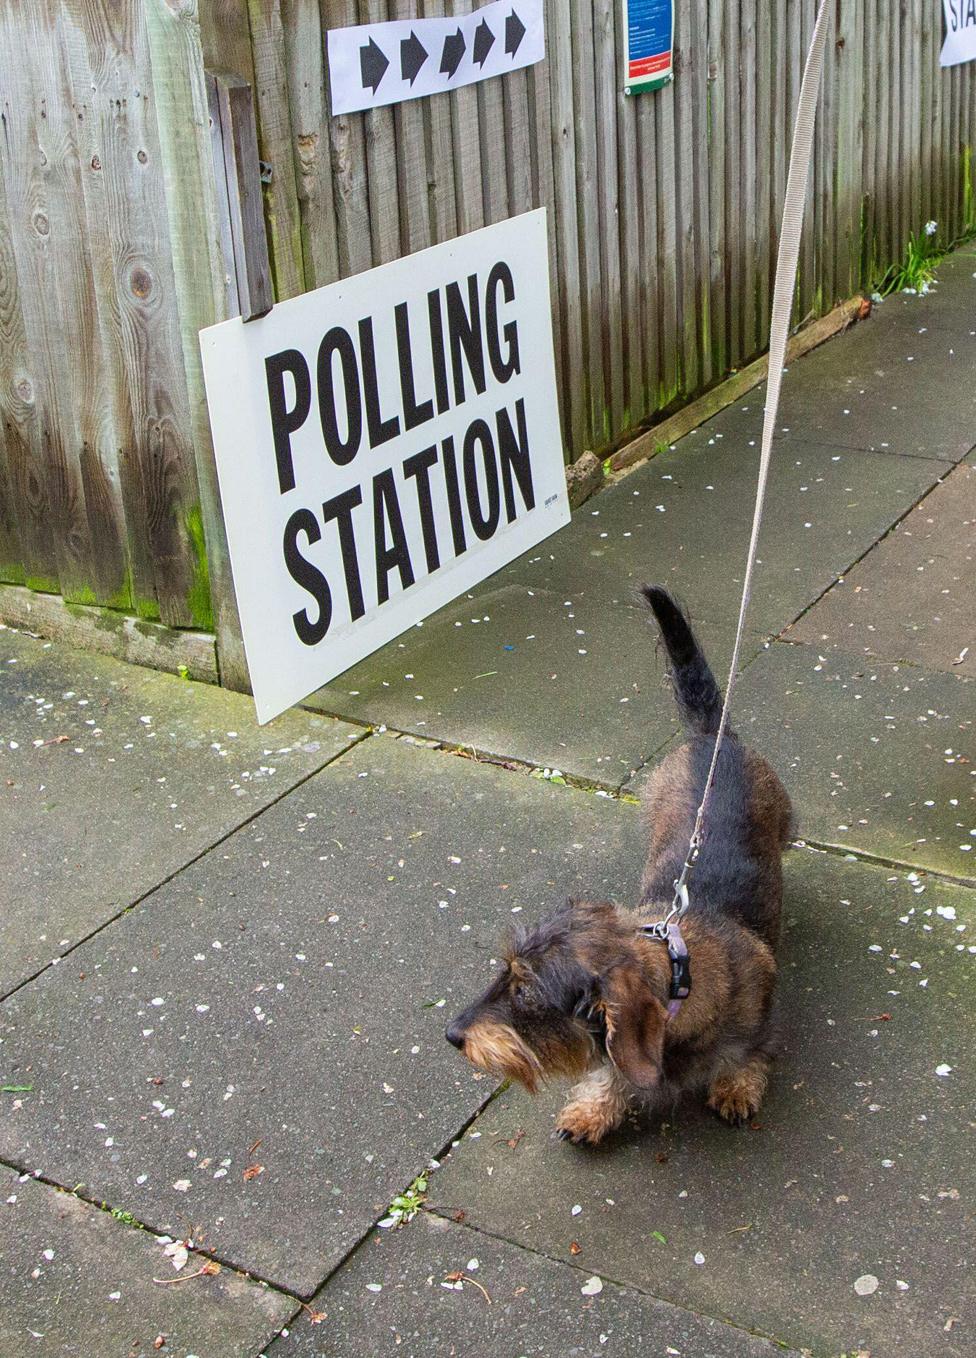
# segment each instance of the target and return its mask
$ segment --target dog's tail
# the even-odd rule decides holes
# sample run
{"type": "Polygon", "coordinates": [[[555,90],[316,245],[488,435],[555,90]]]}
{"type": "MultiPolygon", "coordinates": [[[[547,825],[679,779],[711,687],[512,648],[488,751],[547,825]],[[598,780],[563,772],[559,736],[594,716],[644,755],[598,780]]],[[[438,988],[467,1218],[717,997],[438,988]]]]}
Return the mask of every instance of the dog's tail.
{"type": "Polygon", "coordinates": [[[670,673],[675,699],[684,725],[689,733],[708,736],[717,734],[722,706],[721,692],[685,614],[668,591],[661,586],[643,586],[642,593],[655,615],[670,662],[670,673]]]}

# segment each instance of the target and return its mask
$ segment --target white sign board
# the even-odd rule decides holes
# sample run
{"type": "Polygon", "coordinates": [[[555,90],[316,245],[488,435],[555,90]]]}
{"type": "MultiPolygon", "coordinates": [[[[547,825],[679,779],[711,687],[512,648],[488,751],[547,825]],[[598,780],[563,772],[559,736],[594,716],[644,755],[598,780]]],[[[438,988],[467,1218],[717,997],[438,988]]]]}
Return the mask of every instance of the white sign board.
{"type": "Polygon", "coordinates": [[[327,33],[332,114],[348,113],[436,94],[532,65],[544,58],[544,0],[498,0],[468,14],[447,18],[403,20],[332,29],[327,33]]]}
{"type": "Polygon", "coordinates": [[[525,214],[280,304],[258,321],[231,320],[200,332],[203,362],[230,558],[258,719],[266,722],[547,537],[570,520],[554,374],[545,209],[525,214]]]}
{"type": "Polygon", "coordinates": [[[942,68],[976,60],[976,0],[944,0],[944,5],[946,28],[946,38],[941,52],[940,63],[942,68]]]}

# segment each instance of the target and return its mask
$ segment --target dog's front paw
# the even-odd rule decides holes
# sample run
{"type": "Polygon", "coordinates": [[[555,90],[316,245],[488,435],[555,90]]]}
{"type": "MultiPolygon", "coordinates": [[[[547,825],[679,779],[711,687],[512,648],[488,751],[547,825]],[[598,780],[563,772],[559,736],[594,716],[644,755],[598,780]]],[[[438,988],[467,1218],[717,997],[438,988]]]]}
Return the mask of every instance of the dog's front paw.
{"type": "Polygon", "coordinates": [[[759,1110],[766,1085],[766,1071],[764,1065],[756,1062],[730,1074],[716,1079],[710,1087],[708,1105],[717,1115],[732,1126],[741,1126],[753,1118],[759,1110]]]}
{"type": "Polygon", "coordinates": [[[571,1141],[576,1144],[598,1145],[616,1123],[606,1106],[591,1100],[573,1102],[565,1106],[558,1117],[556,1125],[556,1135],[558,1139],[571,1141]]]}

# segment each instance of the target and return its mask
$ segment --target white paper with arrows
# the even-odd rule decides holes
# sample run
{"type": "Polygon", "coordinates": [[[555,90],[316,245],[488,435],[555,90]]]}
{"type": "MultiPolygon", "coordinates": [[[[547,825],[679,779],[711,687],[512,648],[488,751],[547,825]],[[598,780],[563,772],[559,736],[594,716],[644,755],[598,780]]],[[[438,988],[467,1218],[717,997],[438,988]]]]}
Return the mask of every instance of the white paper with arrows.
{"type": "Polygon", "coordinates": [[[532,65],[544,58],[544,0],[497,0],[469,14],[450,18],[403,20],[333,29],[327,33],[332,114],[349,113],[440,93],[532,65]]]}

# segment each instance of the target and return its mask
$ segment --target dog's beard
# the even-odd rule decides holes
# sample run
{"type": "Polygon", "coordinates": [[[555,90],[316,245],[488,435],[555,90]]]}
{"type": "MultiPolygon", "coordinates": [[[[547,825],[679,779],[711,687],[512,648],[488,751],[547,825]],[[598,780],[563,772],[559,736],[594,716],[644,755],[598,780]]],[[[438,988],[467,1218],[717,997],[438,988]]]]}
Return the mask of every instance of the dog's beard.
{"type": "Polygon", "coordinates": [[[595,1054],[595,1045],[591,1036],[581,1027],[571,1034],[568,1041],[554,1040],[547,1043],[545,1052],[540,1057],[509,1025],[493,1021],[483,1021],[472,1026],[465,1036],[464,1054],[473,1065],[499,1077],[518,1081],[532,1094],[536,1093],[540,1084],[549,1077],[559,1075],[574,1077],[583,1073],[592,1065],[595,1054]]]}
{"type": "Polygon", "coordinates": [[[482,1021],[472,1026],[465,1035],[464,1054],[472,1064],[498,1077],[515,1080],[524,1085],[531,1093],[535,1093],[544,1075],[542,1064],[537,1056],[509,1025],[491,1021],[482,1021]]]}

